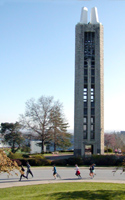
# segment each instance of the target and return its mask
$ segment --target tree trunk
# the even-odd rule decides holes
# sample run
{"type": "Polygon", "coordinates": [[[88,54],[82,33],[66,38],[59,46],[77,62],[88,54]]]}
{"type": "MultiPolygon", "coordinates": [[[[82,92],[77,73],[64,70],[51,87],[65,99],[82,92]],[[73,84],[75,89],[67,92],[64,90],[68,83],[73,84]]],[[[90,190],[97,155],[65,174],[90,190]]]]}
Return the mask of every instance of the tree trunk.
{"type": "Polygon", "coordinates": [[[56,150],[56,129],[54,129],[54,153],[56,150]]]}
{"type": "Polygon", "coordinates": [[[44,154],[44,140],[42,140],[41,151],[42,154],[44,154]]]}
{"type": "Polygon", "coordinates": [[[54,153],[56,150],[56,143],[54,141],[54,153]]]}
{"type": "Polygon", "coordinates": [[[15,146],[15,142],[13,142],[12,147],[12,151],[11,149],[12,153],[16,153],[14,152],[15,146]]]}

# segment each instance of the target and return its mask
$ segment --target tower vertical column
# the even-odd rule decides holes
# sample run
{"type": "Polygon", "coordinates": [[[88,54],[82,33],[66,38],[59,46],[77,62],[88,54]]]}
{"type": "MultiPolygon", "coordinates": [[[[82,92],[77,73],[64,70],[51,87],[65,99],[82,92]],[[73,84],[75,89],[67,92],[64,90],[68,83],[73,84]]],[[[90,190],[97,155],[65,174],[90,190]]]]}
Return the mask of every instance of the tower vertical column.
{"type": "Polygon", "coordinates": [[[87,118],[88,122],[88,127],[87,128],[88,132],[87,136],[88,135],[87,139],[90,140],[91,125],[91,61],[90,57],[87,61],[88,65],[88,97],[87,101],[88,109],[88,114],[87,118]]]}

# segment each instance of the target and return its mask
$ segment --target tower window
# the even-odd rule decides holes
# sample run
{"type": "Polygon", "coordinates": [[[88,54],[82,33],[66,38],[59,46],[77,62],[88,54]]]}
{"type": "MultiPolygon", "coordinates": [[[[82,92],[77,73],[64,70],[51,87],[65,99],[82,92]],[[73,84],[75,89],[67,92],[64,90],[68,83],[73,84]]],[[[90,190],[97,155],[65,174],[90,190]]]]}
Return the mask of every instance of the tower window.
{"type": "Polygon", "coordinates": [[[83,121],[84,119],[84,124],[87,123],[87,117],[84,117],[83,121]]]}
{"type": "Polygon", "coordinates": [[[89,74],[87,73],[87,69],[84,69],[84,75],[85,75],[89,74]]]}
{"type": "Polygon", "coordinates": [[[84,107],[87,107],[87,101],[85,102],[84,100],[84,107]]]}
{"type": "Polygon", "coordinates": [[[94,83],[95,82],[95,78],[93,77],[91,77],[91,83],[94,83]]]}
{"type": "Polygon", "coordinates": [[[86,139],[87,139],[87,132],[85,131],[83,131],[83,138],[86,139]]]}
{"type": "Polygon", "coordinates": [[[94,108],[91,108],[91,115],[94,115],[95,113],[95,112],[94,108]]]}
{"type": "Polygon", "coordinates": [[[84,131],[88,130],[87,129],[87,127],[86,123],[83,127],[84,131]]]}
{"type": "Polygon", "coordinates": [[[95,105],[94,102],[95,101],[91,102],[91,106],[93,109],[95,105]]]}
{"type": "Polygon", "coordinates": [[[84,35],[84,57],[85,55],[88,59],[88,57],[92,58],[95,54],[95,33],[93,32],[85,32],[84,35]]]}
{"type": "Polygon", "coordinates": [[[91,131],[91,139],[95,139],[95,132],[93,131],[91,131]]]}
{"type": "Polygon", "coordinates": [[[91,69],[91,75],[94,76],[95,74],[95,70],[93,69],[91,69]]]}
{"type": "Polygon", "coordinates": [[[93,61],[92,60],[91,65],[95,65],[95,62],[93,61]]]}
{"type": "Polygon", "coordinates": [[[91,117],[91,124],[94,123],[94,117],[91,117]]]}
{"type": "Polygon", "coordinates": [[[86,102],[87,102],[87,88],[84,88],[83,91],[83,101],[86,102]]]}
{"type": "Polygon", "coordinates": [[[84,115],[87,115],[87,108],[84,108],[84,115]]]}
{"type": "Polygon", "coordinates": [[[91,131],[95,130],[94,129],[94,125],[92,123],[91,125],[91,131]]]}
{"type": "Polygon", "coordinates": [[[84,65],[87,65],[87,61],[84,61],[84,65]]]}
{"type": "Polygon", "coordinates": [[[94,88],[91,88],[91,102],[94,102],[94,88]]]}
{"type": "Polygon", "coordinates": [[[84,83],[87,83],[87,77],[84,77],[84,83]]]}

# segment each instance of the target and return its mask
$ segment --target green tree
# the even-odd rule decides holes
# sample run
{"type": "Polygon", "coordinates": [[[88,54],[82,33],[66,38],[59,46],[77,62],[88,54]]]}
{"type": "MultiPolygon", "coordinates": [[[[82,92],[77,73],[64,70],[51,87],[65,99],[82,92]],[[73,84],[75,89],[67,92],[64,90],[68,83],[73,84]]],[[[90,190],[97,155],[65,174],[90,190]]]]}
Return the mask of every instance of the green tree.
{"type": "Polygon", "coordinates": [[[69,127],[68,124],[65,119],[63,112],[63,108],[62,104],[58,101],[56,101],[52,109],[51,110],[50,116],[51,128],[51,134],[52,140],[54,144],[54,151],[56,151],[57,146],[62,148],[65,149],[70,146],[71,146],[71,142],[70,141],[71,136],[68,132],[67,134],[67,128],[69,127]]]}
{"type": "Polygon", "coordinates": [[[23,140],[21,129],[21,125],[17,122],[15,123],[1,123],[1,131],[0,131],[4,138],[4,142],[6,142],[11,146],[11,150],[14,154],[19,148],[20,150],[20,146],[24,139],[23,140]]]}

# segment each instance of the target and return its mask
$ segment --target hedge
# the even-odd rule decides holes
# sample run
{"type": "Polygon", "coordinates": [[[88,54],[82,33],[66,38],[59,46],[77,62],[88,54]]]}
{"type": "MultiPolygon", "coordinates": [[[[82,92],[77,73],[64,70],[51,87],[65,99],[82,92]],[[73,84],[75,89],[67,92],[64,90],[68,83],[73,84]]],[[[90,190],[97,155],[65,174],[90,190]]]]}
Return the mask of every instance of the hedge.
{"type": "Polygon", "coordinates": [[[109,155],[94,155],[90,157],[73,157],[66,159],[56,160],[52,162],[52,164],[56,164],[58,166],[74,166],[75,164],[82,165],[86,165],[86,166],[90,165],[94,163],[98,166],[122,166],[123,158],[124,160],[125,156],[121,156],[109,155]]]}
{"type": "Polygon", "coordinates": [[[67,159],[60,159],[52,161],[47,159],[40,154],[36,154],[34,155],[24,156],[23,159],[20,155],[18,159],[17,156],[12,156],[11,158],[12,160],[16,160],[17,162],[23,164],[25,167],[27,160],[31,165],[32,166],[50,166],[54,164],[58,166],[74,166],[75,164],[87,166],[92,164],[94,163],[98,166],[122,166],[123,159],[125,159],[125,156],[113,155],[93,155],[89,157],[70,157],[67,159]],[[18,160],[20,161],[17,161],[18,160]]]}

